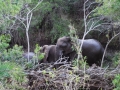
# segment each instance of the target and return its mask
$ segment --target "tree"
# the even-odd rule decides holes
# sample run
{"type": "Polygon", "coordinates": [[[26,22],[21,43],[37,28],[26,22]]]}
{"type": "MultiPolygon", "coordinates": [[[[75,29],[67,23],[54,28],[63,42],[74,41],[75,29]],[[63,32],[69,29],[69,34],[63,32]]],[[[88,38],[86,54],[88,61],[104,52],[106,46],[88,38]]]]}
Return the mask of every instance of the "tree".
{"type": "Polygon", "coordinates": [[[3,33],[9,32],[10,34],[10,31],[15,23],[16,20],[13,18],[15,16],[19,13],[25,2],[26,3],[27,2],[28,3],[31,1],[29,0],[3,0],[5,1],[1,0],[0,1],[0,30],[1,28],[0,32],[3,33]]]}
{"type": "Polygon", "coordinates": [[[97,14],[106,16],[118,21],[120,20],[120,15],[119,17],[120,13],[120,6],[119,8],[120,4],[120,0],[95,0],[99,3],[101,3],[101,6],[96,8],[97,14]]]}

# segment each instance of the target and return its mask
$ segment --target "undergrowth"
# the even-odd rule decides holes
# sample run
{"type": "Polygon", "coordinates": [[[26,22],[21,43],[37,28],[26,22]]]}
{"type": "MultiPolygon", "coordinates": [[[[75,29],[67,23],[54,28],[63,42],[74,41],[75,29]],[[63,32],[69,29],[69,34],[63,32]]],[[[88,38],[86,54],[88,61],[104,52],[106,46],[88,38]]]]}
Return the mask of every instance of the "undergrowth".
{"type": "Polygon", "coordinates": [[[24,85],[27,84],[27,79],[23,69],[21,66],[15,63],[11,62],[7,61],[9,62],[0,62],[0,86],[1,90],[12,90],[10,89],[15,90],[26,90],[26,86],[25,88],[24,85]]]}

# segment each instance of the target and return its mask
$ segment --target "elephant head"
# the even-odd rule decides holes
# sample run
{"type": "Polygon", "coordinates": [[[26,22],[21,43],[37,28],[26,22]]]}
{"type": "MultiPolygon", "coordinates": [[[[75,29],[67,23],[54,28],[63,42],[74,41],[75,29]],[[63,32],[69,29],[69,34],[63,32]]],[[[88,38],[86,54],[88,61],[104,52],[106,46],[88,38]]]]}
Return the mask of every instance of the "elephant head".
{"type": "Polygon", "coordinates": [[[68,37],[64,36],[64,37],[59,38],[57,41],[56,45],[44,45],[42,48],[42,52],[45,53],[45,58],[44,56],[43,62],[50,62],[48,63],[53,62],[54,62],[58,60],[63,53],[64,52],[68,50],[70,50],[70,48],[72,44],[70,43],[71,41],[72,40],[68,37]]]}
{"type": "Polygon", "coordinates": [[[62,37],[58,39],[56,44],[58,48],[65,52],[70,52],[72,46],[70,37],[65,36],[63,37],[62,37]]]}

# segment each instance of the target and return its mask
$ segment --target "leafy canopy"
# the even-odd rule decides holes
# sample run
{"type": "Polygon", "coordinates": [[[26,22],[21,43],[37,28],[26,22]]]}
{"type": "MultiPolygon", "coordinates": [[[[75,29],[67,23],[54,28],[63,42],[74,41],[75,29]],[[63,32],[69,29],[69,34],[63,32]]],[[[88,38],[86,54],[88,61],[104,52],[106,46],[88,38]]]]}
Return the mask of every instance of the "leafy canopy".
{"type": "Polygon", "coordinates": [[[120,13],[120,0],[95,0],[103,5],[101,5],[101,6],[96,8],[97,12],[97,14],[104,15],[112,18],[116,20],[120,20],[120,15],[119,17],[120,13]]]}
{"type": "Polygon", "coordinates": [[[29,3],[32,1],[30,0],[0,0],[0,28],[3,32],[4,29],[4,31],[8,29],[12,22],[14,23],[15,20],[13,20],[13,16],[14,17],[19,13],[22,8],[24,4],[29,3]]]}

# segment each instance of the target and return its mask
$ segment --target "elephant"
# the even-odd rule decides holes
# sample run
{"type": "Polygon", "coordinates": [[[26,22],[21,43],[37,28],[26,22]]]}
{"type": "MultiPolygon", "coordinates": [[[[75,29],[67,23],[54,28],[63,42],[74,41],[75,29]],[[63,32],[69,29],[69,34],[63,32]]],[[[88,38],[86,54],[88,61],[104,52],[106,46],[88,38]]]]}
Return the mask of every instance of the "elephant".
{"type": "Polygon", "coordinates": [[[45,56],[43,60],[41,60],[45,63],[49,62],[47,63],[49,63],[57,61],[63,53],[63,51],[66,51],[70,49],[71,45],[70,41],[71,43],[71,41],[69,37],[64,36],[64,37],[58,39],[56,45],[44,45],[42,48],[41,52],[45,53],[45,56]]]}
{"type": "Polygon", "coordinates": [[[61,53],[61,51],[57,49],[56,45],[45,45],[43,46],[41,51],[44,53],[45,53],[45,55],[42,61],[44,63],[48,63],[55,62],[59,57],[61,53]]]}
{"type": "Polygon", "coordinates": [[[27,59],[28,59],[28,55],[30,60],[31,59],[35,56],[35,53],[33,52],[28,52],[30,53],[27,52],[25,53],[23,53],[23,57],[27,59]]]}
{"type": "MultiPolygon", "coordinates": [[[[86,55],[86,61],[90,67],[92,64],[95,64],[99,66],[100,66],[101,62],[100,64],[104,51],[104,49],[100,42],[94,39],[85,39],[84,41],[83,39],[82,52],[82,56],[85,57],[86,55]]],[[[71,47],[68,47],[65,51],[64,49],[63,55],[69,57],[69,61],[70,61],[76,58],[77,56],[77,54],[75,50],[71,49],[71,47]]],[[[82,40],[81,39],[77,39],[77,40],[79,43],[80,45],[82,42],[82,40]]],[[[73,47],[73,44],[72,42],[68,42],[71,44],[68,45],[71,45],[72,44],[73,47]]]]}
{"type": "MultiPolygon", "coordinates": [[[[82,54],[84,58],[86,55],[87,59],[87,62],[90,66],[95,63],[96,65],[100,66],[101,64],[102,57],[104,52],[104,49],[100,42],[94,39],[87,39],[83,40],[82,50],[82,54]]],[[[82,41],[80,38],[79,40],[80,44],[82,41]]]]}

